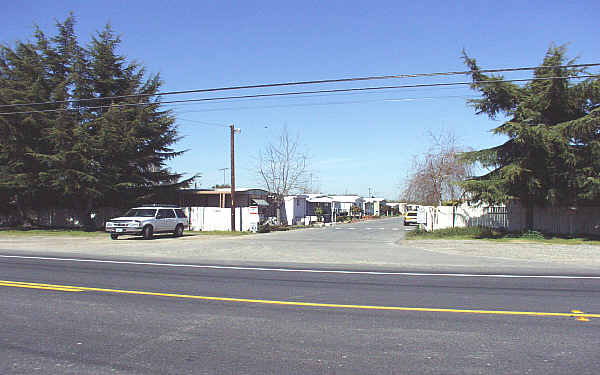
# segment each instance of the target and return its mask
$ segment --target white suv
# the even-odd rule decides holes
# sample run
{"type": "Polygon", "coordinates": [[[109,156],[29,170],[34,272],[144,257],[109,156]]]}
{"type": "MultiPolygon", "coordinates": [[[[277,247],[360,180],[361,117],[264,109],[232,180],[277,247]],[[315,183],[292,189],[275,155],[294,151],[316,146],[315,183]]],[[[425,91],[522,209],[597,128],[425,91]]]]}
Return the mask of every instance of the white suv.
{"type": "Polygon", "coordinates": [[[117,240],[119,235],[141,235],[146,239],[152,239],[155,233],[173,233],[177,238],[183,235],[184,229],[189,223],[188,219],[182,209],[176,206],[166,205],[148,205],[129,209],[123,216],[112,219],[106,222],[105,230],[110,233],[111,240],[117,240]]]}

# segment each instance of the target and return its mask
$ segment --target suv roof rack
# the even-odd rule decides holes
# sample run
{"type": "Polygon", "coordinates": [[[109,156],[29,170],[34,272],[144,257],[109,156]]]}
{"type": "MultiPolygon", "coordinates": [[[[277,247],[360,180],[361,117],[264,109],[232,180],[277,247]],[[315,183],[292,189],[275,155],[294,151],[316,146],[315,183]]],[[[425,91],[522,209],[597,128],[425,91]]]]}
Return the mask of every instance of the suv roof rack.
{"type": "Polygon", "coordinates": [[[166,204],[145,204],[143,205],[138,206],[141,207],[158,207],[175,208],[179,208],[179,206],[178,205],[166,204]]]}

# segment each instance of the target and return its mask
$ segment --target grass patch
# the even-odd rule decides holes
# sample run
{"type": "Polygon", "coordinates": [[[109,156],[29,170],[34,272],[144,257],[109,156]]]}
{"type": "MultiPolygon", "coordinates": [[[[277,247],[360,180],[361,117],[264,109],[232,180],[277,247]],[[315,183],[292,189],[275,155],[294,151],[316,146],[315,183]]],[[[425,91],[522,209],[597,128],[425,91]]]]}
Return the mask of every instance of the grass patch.
{"type": "Polygon", "coordinates": [[[506,242],[520,242],[524,241],[531,242],[538,242],[554,244],[585,244],[600,245],[600,237],[596,236],[574,236],[547,234],[536,231],[518,232],[509,232],[505,230],[499,229],[479,227],[462,227],[458,228],[447,228],[428,232],[417,228],[413,231],[406,233],[406,238],[415,240],[422,239],[439,239],[468,240],[479,239],[506,242]]]}
{"type": "Polygon", "coordinates": [[[198,235],[203,236],[220,235],[225,236],[241,236],[253,234],[254,233],[245,231],[244,232],[238,231],[234,232],[228,231],[186,231],[185,230],[184,235],[188,236],[189,235],[194,236],[198,235]]]}
{"type": "MultiPolygon", "coordinates": [[[[0,228],[0,236],[16,236],[29,237],[58,236],[81,237],[101,237],[108,236],[108,232],[102,230],[92,231],[86,231],[82,229],[13,229],[15,228],[5,229],[0,228]]],[[[184,231],[184,236],[209,236],[213,235],[228,236],[240,236],[252,234],[251,232],[243,232],[235,231],[237,232],[225,231],[188,231],[184,231]]],[[[122,236],[128,236],[130,235],[124,234],[122,236]]],[[[160,236],[164,234],[156,234],[160,236]]]]}
{"type": "Polygon", "coordinates": [[[62,236],[85,237],[92,237],[103,236],[107,234],[106,232],[102,231],[85,231],[82,229],[0,229],[0,236],[8,235],[13,236],[21,236],[25,237],[32,236],[62,236]]]}

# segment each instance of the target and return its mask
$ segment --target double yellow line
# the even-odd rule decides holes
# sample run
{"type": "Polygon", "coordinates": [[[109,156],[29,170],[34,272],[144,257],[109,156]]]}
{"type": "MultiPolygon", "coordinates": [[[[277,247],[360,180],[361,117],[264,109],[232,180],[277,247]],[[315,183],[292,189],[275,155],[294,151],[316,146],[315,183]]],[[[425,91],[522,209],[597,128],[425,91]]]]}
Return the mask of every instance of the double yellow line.
{"type": "Polygon", "coordinates": [[[46,284],[34,283],[21,282],[7,281],[0,280],[0,286],[5,286],[25,288],[38,289],[53,290],[57,291],[78,292],[85,291],[78,287],[59,285],[46,284]]]}
{"type": "Polygon", "coordinates": [[[122,294],[155,296],[212,301],[246,303],[290,306],[353,309],[417,312],[463,313],[468,314],[517,316],[560,317],[572,317],[582,321],[586,321],[590,318],[600,318],[600,314],[591,314],[576,310],[566,313],[539,312],[525,311],[484,310],[462,309],[434,308],[387,306],[359,305],[303,302],[254,299],[219,297],[154,292],[84,287],[23,282],[7,281],[0,280],[0,286],[39,289],[72,292],[80,292],[85,291],[122,294]]]}

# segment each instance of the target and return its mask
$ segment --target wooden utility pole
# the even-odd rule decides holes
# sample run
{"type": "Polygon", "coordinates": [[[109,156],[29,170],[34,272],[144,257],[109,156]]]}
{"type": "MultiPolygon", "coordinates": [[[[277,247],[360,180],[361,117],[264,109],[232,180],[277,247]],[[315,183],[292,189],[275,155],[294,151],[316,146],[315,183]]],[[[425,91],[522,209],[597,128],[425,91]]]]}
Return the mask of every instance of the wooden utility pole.
{"type": "Polygon", "coordinates": [[[235,230],[235,169],[234,146],[234,137],[235,129],[233,123],[230,127],[230,148],[231,156],[230,154],[231,162],[231,195],[231,231],[234,232],[235,230]]]}
{"type": "MultiPolygon", "coordinates": [[[[229,170],[229,168],[222,168],[217,170],[223,171],[224,176],[223,185],[227,185],[226,184],[226,170],[229,170]]],[[[222,186],[224,187],[226,186],[222,186]]]]}
{"type": "Polygon", "coordinates": [[[234,133],[240,133],[240,129],[236,129],[232,123],[230,126],[230,136],[231,168],[230,166],[231,174],[231,194],[230,192],[231,198],[231,230],[233,231],[237,230],[235,228],[235,170],[234,137],[234,133]]]}

